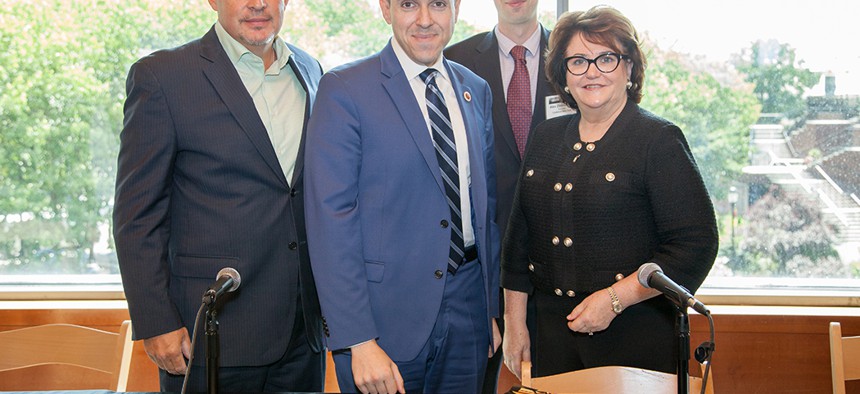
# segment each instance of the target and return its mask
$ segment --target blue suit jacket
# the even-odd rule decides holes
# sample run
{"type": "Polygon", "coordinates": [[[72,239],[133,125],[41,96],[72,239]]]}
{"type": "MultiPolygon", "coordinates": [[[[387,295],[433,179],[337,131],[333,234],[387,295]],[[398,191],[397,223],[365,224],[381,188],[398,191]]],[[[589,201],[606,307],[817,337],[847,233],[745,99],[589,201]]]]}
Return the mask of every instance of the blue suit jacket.
{"type": "MultiPolygon", "coordinates": [[[[446,272],[451,230],[440,223],[451,219],[431,136],[413,92],[390,44],[380,53],[330,71],[322,78],[315,105],[316,111],[309,122],[306,160],[307,216],[310,253],[324,318],[327,323],[329,348],[335,350],[375,338],[394,361],[414,359],[430,335],[440,308],[445,280],[436,278],[435,271],[446,272]]],[[[498,316],[499,235],[495,220],[495,186],[491,94],[487,83],[461,65],[445,61],[466,126],[471,172],[470,190],[477,247],[482,268],[489,319],[498,316]]]]}
{"type": "MultiPolygon", "coordinates": [[[[301,146],[292,179],[286,179],[264,126],[243,83],[219,41],[213,28],[202,38],[175,49],[159,51],[132,65],[127,82],[127,96],[118,165],[114,217],[114,236],[135,339],[144,339],[186,326],[190,334],[202,295],[222,267],[234,267],[242,275],[241,288],[224,297],[220,315],[221,366],[250,366],[271,363],[282,357],[290,341],[300,293],[311,347],[322,350],[322,327],[314,284],[308,259],[304,226],[302,150],[301,146]]],[[[317,61],[296,47],[289,47],[293,53],[289,63],[308,94],[305,116],[307,120],[322,71],[317,61]]],[[[196,364],[204,362],[202,336],[198,336],[196,364]]]]}

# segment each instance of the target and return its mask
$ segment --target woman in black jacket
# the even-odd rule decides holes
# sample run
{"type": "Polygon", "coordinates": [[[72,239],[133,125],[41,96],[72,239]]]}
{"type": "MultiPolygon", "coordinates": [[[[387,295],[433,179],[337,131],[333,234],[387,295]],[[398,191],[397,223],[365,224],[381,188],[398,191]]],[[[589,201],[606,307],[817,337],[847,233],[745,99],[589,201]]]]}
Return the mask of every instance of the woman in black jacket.
{"type": "Polygon", "coordinates": [[[599,6],[586,11],[563,14],[550,37],[546,73],[554,89],[578,113],[545,121],[535,129],[526,151],[502,255],[502,284],[505,289],[505,363],[519,377],[520,363],[534,350],[533,375],[542,376],[599,366],[618,365],[675,373],[678,352],[674,332],[675,310],[670,301],[638,283],[635,272],[643,263],[656,262],[673,280],[695,292],[711,269],[719,245],[713,207],[684,135],[678,127],[639,107],[646,63],[635,29],[627,18],[611,7],[599,6]],[[526,324],[526,299],[531,295],[535,303],[536,332],[529,333],[526,324]]]}

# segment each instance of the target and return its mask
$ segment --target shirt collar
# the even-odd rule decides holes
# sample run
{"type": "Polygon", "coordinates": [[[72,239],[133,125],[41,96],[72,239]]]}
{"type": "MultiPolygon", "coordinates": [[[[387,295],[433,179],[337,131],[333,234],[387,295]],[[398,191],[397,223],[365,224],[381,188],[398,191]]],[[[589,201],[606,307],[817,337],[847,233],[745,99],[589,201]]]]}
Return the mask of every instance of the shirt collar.
{"type": "MultiPolygon", "coordinates": [[[[528,39],[522,44],[527,50],[530,55],[533,56],[538,55],[542,30],[540,24],[538,27],[528,39]]],[[[510,51],[517,45],[514,41],[503,35],[499,30],[498,25],[494,29],[494,33],[497,39],[500,51],[507,57],[511,57],[510,51]]]]}
{"type": "MultiPolygon", "coordinates": [[[[234,65],[238,64],[244,56],[253,56],[259,58],[238,41],[229,34],[219,22],[215,22],[215,28],[216,34],[224,49],[228,57],[234,65]]],[[[292,53],[283,40],[279,36],[275,36],[273,43],[273,47],[276,55],[276,61],[278,69],[283,68],[287,64],[292,53]]]]}
{"type": "Polygon", "coordinates": [[[406,53],[395,38],[391,38],[390,42],[397,58],[408,81],[419,76],[422,72],[428,68],[433,68],[437,70],[439,76],[440,76],[447,80],[450,80],[447,71],[444,66],[443,57],[441,54],[434,64],[430,66],[419,64],[412,60],[406,53]]]}

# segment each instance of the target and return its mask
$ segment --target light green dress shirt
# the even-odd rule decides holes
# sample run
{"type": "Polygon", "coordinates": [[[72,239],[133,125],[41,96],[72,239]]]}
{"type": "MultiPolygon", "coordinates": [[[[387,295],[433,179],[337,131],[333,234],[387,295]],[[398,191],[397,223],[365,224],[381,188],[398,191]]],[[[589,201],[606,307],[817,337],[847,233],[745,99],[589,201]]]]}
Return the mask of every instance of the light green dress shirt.
{"type": "Polygon", "coordinates": [[[227,33],[223,26],[216,22],[215,28],[218,38],[237,71],[245,87],[253,100],[258,113],[267,131],[280,164],[288,183],[292,182],[293,174],[301,140],[307,96],[306,92],[288,62],[292,53],[282,39],[276,36],[273,43],[277,60],[266,70],[262,59],[251,52],[243,45],[227,33]]]}

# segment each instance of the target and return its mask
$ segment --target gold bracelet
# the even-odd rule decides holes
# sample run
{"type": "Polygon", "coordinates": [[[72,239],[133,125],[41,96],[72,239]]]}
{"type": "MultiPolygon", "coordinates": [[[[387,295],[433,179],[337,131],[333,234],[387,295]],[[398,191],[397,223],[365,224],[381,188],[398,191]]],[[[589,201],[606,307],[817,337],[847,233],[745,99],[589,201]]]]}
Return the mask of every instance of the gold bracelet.
{"type": "Polygon", "coordinates": [[[621,313],[624,309],[617,295],[611,285],[607,289],[609,293],[611,299],[611,303],[612,311],[617,315],[621,313]]]}

